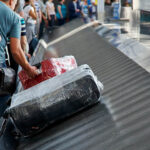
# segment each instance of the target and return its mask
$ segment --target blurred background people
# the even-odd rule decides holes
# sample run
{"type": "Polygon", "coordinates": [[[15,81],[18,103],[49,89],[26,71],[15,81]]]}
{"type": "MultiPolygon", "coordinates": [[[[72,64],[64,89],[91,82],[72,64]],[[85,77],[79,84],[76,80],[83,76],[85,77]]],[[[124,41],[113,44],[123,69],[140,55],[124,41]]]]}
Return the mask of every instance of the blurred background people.
{"type": "Polygon", "coordinates": [[[70,2],[68,6],[69,14],[69,19],[71,20],[80,16],[80,13],[81,9],[78,1],[76,0],[72,0],[72,2],[70,2]]]}
{"type": "Polygon", "coordinates": [[[87,1],[88,0],[83,0],[82,4],[81,2],[81,7],[83,19],[84,22],[87,23],[89,22],[89,7],[87,1]]]}
{"type": "Polygon", "coordinates": [[[92,8],[91,21],[93,21],[97,19],[97,7],[96,0],[91,0],[92,7],[91,5],[92,8]]]}
{"type": "Polygon", "coordinates": [[[42,15],[41,20],[39,32],[39,34],[38,38],[41,39],[43,35],[44,28],[48,26],[47,16],[46,7],[42,0],[38,0],[38,2],[40,6],[41,12],[41,17],[42,15]]]}
{"type": "Polygon", "coordinates": [[[105,0],[105,6],[111,6],[111,0],[105,0]]]}
{"type": "Polygon", "coordinates": [[[35,6],[33,0],[25,0],[24,12],[24,16],[26,23],[26,33],[28,44],[30,44],[30,43],[35,36],[35,26],[37,18],[37,15],[35,6]]]}
{"type": "Polygon", "coordinates": [[[56,19],[55,7],[53,1],[54,0],[48,0],[46,3],[47,16],[48,18],[49,26],[53,29],[56,19]]]}
{"type": "Polygon", "coordinates": [[[35,27],[35,33],[37,37],[39,36],[40,22],[41,24],[42,17],[41,10],[38,0],[34,0],[34,5],[36,10],[37,16],[35,27]]]}
{"type": "Polygon", "coordinates": [[[67,15],[67,9],[64,3],[66,1],[64,0],[59,0],[59,4],[57,6],[57,11],[56,16],[58,20],[58,25],[63,25],[65,23],[67,15]]]}
{"type": "MultiPolygon", "coordinates": [[[[29,48],[26,36],[26,29],[24,17],[23,19],[20,15],[20,13],[18,13],[18,16],[20,20],[21,25],[21,29],[20,40],[21,47],[25,55],[29,58],[30,58],[30,55],[28,54],[29,48]]],[[[8,65],[16,71],[17,74],[18,66],[18,65],[13,58],[12,53],[11,55],[10,44],[10,39],[8,39],[7,46],[9,55],[9,59],[8,63],[9,61],[8,65]]],[[[17,12],[18,10],[19,4],[20,6],[20,1],[18,0],[16,6],[14,10],[15,11],[17,12]]]]}

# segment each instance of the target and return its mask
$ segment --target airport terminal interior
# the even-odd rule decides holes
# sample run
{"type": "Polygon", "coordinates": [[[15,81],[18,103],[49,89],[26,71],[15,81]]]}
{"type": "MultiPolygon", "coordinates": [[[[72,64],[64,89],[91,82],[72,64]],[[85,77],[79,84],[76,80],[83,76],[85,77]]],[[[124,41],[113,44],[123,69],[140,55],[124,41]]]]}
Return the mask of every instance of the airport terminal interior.
{"type": "Polygon", "coordinates": [[[149,140],[150,136],[150,71],[150,0],[0,0],[0,41],[0,150],[150,150],[150,144],[149,140]]]}

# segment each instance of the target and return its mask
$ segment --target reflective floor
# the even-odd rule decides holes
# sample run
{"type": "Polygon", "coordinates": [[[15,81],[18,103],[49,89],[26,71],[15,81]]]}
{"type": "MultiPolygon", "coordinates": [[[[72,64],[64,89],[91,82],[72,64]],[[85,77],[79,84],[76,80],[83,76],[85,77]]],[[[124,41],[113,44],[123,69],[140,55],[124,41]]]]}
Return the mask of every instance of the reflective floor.
{"type": "Polygon", "coordinates": [[[138,12],[131,17],[130,21],[117,21],[109,18],[105,19],[104,24],[97,27],[96,26],[96,31],[100,36],[105,38],[108,41],[114,46],[121,51],[126,55],[132,59],[146,70],[149,72],[150,72],[150,22],[140,22],[140,18],[138,12]]]}

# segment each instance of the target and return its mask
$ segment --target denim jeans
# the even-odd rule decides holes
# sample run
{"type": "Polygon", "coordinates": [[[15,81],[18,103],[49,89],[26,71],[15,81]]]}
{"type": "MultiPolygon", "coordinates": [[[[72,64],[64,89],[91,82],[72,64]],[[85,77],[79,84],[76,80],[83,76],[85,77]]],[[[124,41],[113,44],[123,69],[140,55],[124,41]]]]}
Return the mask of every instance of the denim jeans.
{"type": "Polygon", "coordinates": [[[65,19],[64,18],[62,19],[58,19],[58,25],[60,26],[64,24],[65,24],[65,19]]]}
{"type": "Polygon", "coordinates": [[[43,19],[42,20],[42,21],[40,25],[39,38],[40,39],[41,39],[43,35],[43,31],[45,26],[45,23],[43,19]]]}
{"type": "Polygon", "coordinates": [[[53,27],[55,23],[55,15],[50,15],[51,19],[50,21],[49,19],[49,26],[53,28],[53,27]]]}

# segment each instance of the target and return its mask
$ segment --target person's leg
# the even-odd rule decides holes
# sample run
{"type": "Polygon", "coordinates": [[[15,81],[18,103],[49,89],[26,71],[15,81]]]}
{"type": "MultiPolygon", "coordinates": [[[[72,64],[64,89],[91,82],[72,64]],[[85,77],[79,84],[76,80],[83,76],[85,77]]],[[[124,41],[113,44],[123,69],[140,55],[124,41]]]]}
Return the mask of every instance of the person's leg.
{"type": "Polygon", "coordinates": [[[53,29],[55,20],[55,15],[51,15],[51,26],[53,29]]]}
{"type": "Polygon", "coordinates": [[[58,25],[61,26],[61,19],[58,19],[58,25]]]}
{"type": "Polygon", "coordinates": [[[48,26],[51,27],[51,20],[48,19],[48,26]]]}
{"type": "Polygon", "coordinates": [[[35,49],[36,45],[37,42],[34,42],[38,40],[37,39],[35,33],[35,25],[33,24],[31,24],[30,29],[30,38],[29,49],[29,53],[32,57],[32,55],[35,49]]]}
{"type": "Polygon", "coordinates": [[[87,23],[86,17],[83,17],[84,24],[85,23],[87,23]]]}
{"type": "Polygon", "coordinates": [[[60,26],[64,24],[65,23],[65,19],[59,19],[58,22],[60,26]]]}
{"type": "Polygon", "coordinates": [[[65,24],[66,20],[66,18],[63,18],[62,21],[62,25],[65,24]]]}
{"type": "Polygon", "coordinates": [[[42,38],[43,34],[43,32],[45,24],[44,20],[42,18],[42,21],[40,25],[39,38],[40,40],[42,38]]]}
{"type": "Polygon", "coordinates": [[[37,22],[35,26],[35,36],[36,34],[38,38],[39,36],[39,32],[40,24],[40,20],[41,19],[37,18],[37,22]]]}
{"type": "Polygon", "coordinates": [[[33,35],[32,31],[32,27],[31,24],[27,24],[26,27],[26,35],[28,43],[29,45],[32,39],[32,33],[33,35]]]}
{"type": "Polygon", "coordinates": [[[35,31],[36,24],[32,24],[31,27],[32,39],[36,36],[35,31]]]}

